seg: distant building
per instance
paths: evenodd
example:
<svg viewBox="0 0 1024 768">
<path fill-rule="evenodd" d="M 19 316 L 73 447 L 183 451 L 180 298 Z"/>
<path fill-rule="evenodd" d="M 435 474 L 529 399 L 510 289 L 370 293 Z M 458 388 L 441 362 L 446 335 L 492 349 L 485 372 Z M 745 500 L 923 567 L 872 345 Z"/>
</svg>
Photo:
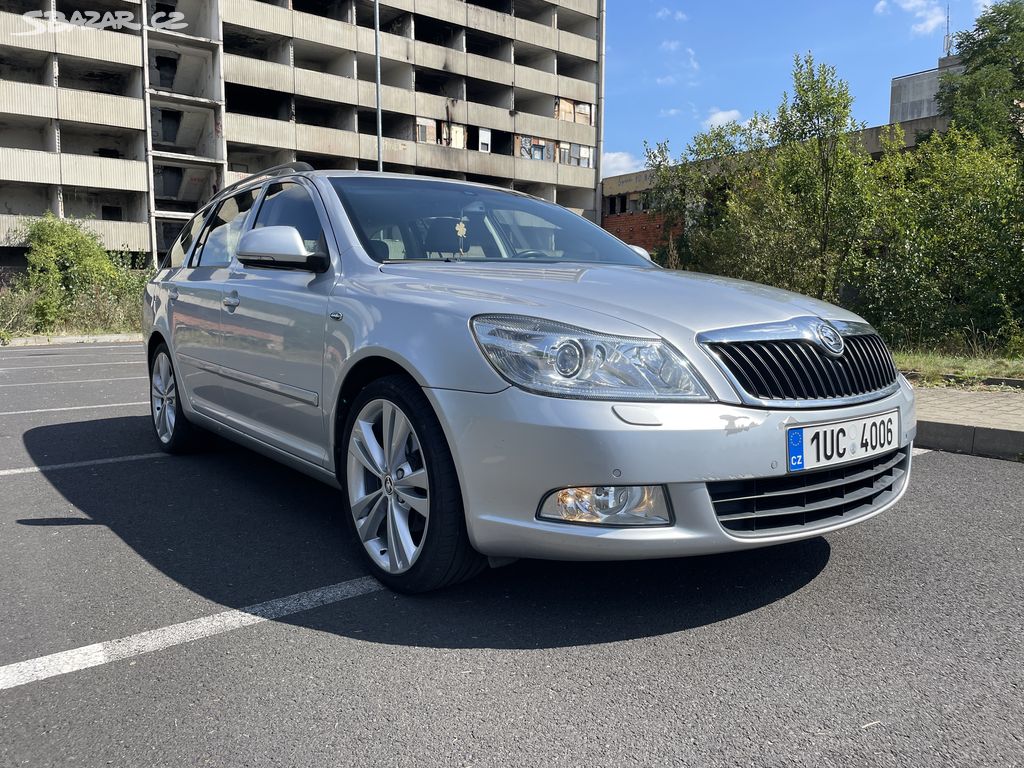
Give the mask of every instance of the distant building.
<svg viewBox="0 0 1024 768">
<path fill-rule="evenodd" d="M 219 188 L 269 166 L 300 159 L 318 168 L 373 170 L 377 162 L 374 0 L 76 0 L 6 0 L 0 8 L 0 266 L 24 264 L 19 233 L 31 218 L 49 211 L 59 216 L 89 219 L 109 249 L 162 253 L 201 203 Z M 602 12 L 601 0 L 380 0 L 384 170 L 480 181 L 530 193 L 596 218 Z M 65 29 L 49 31 L 38 7 L 57 9 Z M 100 28 L 85 29 L 72 21 L 92 19 Z"/>
<path fill-rule="evenodd" d="M 939 59 L 937 68 L 911 74 L 894 77 L 891 82 L 889 123 L 900 123 L 927 118 L 939 116 L 939 108 L 936 98 L 940 81 L 940 76 L 948 72 L 961 72 L 963 68 L 957 56 L 948 56 Z"/>
</svg>

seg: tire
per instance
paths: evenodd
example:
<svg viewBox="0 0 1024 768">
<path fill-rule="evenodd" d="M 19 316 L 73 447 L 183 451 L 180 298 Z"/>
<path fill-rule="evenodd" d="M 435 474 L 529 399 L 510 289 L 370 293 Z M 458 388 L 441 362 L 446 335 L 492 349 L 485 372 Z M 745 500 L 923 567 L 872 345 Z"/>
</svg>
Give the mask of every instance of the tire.
<svg viewBox="0 0 1024 768">
<path fill-rule="evenodd" d="M 194 447 L 197 430 L 188 420 L 181 408 L 176 375 L 168 348 L 165 343 L 160 343 L 154 351 L 149 364 L 151 421 L 158 444 L 163 451 L 172 454 L 186 453 Z"/>
<path fill-rule="evenodd" d="M 344 516 L 374 576 L 395 591 L 410 593 L 424 592 L 450 586 L 474 576 L 484 569 L 487 561 L 471 547 L 467 531 L 462 497 L 451 452 L 435 413 L 419 386 L 402 376 L 390 376 L 371 383 L 354 400 L 347 415 L 337 455 L 338 474 L 343 490 Z M 391 439 L 383 439 L 387 430 Z"/>
</svg>

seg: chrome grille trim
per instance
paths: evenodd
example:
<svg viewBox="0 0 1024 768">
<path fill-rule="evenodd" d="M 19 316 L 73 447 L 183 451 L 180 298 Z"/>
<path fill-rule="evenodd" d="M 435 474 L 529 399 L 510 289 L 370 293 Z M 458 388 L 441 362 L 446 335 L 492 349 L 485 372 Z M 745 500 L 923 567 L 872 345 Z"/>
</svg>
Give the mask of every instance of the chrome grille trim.
<svg viewBox="0 0 1024 768">
<path fill-rule="evenodd" d="M 826 527 L 853 520 L 870 513 L 892 500 L 902 491 L 909 473 L 911 448 L 906 447 L 862 461 L 825 469 L 774 477 L 732 481 L 707 482 L 707 489 L 720 525 L 731 534 L 739 536 L 773 536 L 791 532 Z"/>
<path fill-rule="evenodd" d="M 719 366 L 746 404 L 774 408 L 809 408 L 832 407 L 871 401 L 891 394 L 899 388 L 898 372 L 890 354 L 878 334 L 866 323 L 827 321 L 813 317 L 800 317 L 781 323 L 740 327 L 700 334 L 696 339 Z M 816 329 L 826 324 L 839 331 L 845 347 L 839 354 L 826 350 L 819 340 Z"/>
</svg>

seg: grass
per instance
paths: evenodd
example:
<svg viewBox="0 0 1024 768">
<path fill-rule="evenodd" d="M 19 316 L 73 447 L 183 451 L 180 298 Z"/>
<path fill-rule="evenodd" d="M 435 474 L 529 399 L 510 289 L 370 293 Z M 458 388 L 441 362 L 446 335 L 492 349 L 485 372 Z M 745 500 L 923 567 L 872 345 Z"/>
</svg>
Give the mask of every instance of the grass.
<svg viewBox="0 0 1024 768">
<path fill-rule="evenodd" d="M 947 377 L 952 376 L 962 380 L 962 384 L 976 384 L 987 378 L 1024 379 L 1024 358 L 1015 357 L 955 355 L 923 350 L 903 350 L 893 352 L 897 366 L 901 371 L 918 373 L 920 377 L 915 384 L 947 386 L 951 383 Z"/>
</svg>

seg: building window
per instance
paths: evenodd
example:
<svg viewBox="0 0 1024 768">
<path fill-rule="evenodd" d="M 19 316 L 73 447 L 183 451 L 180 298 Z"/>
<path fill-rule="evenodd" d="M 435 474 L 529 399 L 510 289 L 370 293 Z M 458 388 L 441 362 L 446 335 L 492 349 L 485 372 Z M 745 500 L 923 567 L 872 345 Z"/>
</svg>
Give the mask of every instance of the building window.
<svg viewBox="0 0 1024 768">
<path fill-rule="evenodd" d="M 101 219 L 109 221 L 124 221 L 122 206 L 107 205 L 101 205 Z"/>
<path fill-rule="evenodd" d="M 479 151 L 481 152 L 490 153 L 491 149 L 491 129 L 481 128 L 479 131 Z"/>
</svg>

